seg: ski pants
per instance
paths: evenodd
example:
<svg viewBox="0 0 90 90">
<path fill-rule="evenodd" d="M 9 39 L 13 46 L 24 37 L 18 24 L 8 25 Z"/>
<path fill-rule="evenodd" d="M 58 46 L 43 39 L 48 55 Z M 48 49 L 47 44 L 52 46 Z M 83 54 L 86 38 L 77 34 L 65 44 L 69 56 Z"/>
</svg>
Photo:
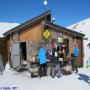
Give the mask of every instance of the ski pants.
<svg viewBox="0 0 90 90">
<path fill-rule="evenodd" d="M 54 65 L 52 65 L 52 77 L 53 79 L 56 75 L 57 73 L 58 77 L 61 77 L 61 72 L 60 65 L 58 64 Z"/>
</svg>

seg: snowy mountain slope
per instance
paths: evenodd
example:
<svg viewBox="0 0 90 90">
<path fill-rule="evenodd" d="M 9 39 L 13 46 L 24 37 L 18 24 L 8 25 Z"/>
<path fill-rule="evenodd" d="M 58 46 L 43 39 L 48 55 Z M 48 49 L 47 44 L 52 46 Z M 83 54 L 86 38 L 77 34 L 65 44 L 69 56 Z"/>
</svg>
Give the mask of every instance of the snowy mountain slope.
<svg viewBox="0 0 90 90">
<path fill-rule="evenodd" d="M 86 66 L 86 62 L 87 60 L 90 56 L 90 50 L 87 46 L 88 43 L 90 43 L 90 18 L 83 20 L 75 24 L 71 25 L 68 27 L 66 28 L 69 28 L 82 33 L 86 35 L 85 36 L 84 38 L 88 38 L 88 40 L 84 40 L 84 66 Z"/>
<path fill-rule="evenodd" d="M 0 37 L 3 37 L 3 33 L 4 33 L 9 30 L 13 28 L 15 28 L 13 27 L 20 25 L 17 23 L 12 23 L 4 22 L 0 22 Z"/>
</svg>

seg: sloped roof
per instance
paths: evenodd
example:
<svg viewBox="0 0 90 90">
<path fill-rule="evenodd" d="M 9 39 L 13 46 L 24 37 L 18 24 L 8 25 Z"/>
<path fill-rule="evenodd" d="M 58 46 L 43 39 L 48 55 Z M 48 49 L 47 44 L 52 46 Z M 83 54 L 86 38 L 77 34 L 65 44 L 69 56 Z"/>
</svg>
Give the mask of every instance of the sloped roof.
<svg viewBox="0 0 90 90">
<path fill-rule="evenodd" d="M 38 16 L 30 20 L 29 20 L 22 24 L 4 33 L 4 36 L 10 35 L 11 33 L 18 32 L 19 30 L 19 32 L 24 30 L 29 27 L 32 26 L 33 22 L 35 26 L 36 22 L 43 20 L 44 17 L 44 20 L 46 16 L 50 15 L 51 18 L 51 11 L 50 10 L 46 12 L 41 14 L 41 15 Z M 70 33 L 77 36 L 82 37 L 86 35 L 83 34 L 72 30 L 59 25 L 51 23 L 52 22 L 46 22 L 46 25 L 52 27 L 59 29 L 57 30 L 62 30 L 62 31 Z"/>
<path fill-rule="evenodd" d="M 75 31 L 62 26 L 55 24 L 54 24 L 50 22 L 49 21 L 46 25 L 50 27 L 57 28 L 55 29 L 60 30 L 64 32 L 67 32 L 71 34 L 76 36 L 83 37 L 86 35 Z"/>
<path fill-rule="evenodd" d="M 31 25 L 33 23 L 39 20 L 44 18 L 49 15 L 51 15 L 51 11 L 50 10 L 46 12 L 45 12 L 40 15 L 33 18 L 34 19 L 29 20 L 22 24 L 14 28 L 13 28 L 10 30 L 4 33 L 3 35 L 6 36 L 12 33 L 20 30 Z"/>
</svg>

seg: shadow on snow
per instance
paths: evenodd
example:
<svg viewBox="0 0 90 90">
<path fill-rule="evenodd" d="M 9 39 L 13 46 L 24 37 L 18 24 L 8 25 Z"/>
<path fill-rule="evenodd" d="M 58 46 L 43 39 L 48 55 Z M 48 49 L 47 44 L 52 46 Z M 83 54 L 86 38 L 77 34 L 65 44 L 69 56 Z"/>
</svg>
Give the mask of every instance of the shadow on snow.
<svg viewBox="0 0 90 90">
<path fill-rule="evenodd" d="M 80 77 L 77 79 L 82 80 L 84 81 L 90 85 L 90 77 L 84 74 L 78 74 L 79 76 Z"/>
</svg>

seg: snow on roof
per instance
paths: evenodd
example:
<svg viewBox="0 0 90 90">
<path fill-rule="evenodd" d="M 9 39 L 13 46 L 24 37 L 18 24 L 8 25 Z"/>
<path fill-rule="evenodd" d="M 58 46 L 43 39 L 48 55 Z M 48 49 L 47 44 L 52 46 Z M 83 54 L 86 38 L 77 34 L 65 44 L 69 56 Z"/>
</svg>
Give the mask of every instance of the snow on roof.
<svg viewBox="0 0 90 90">
<path fill-rule="evenodd" d="M 3 37 L 3 33 L 4 33 L 9 30 L 19 25 L 18 23 L 12 23 L 4 22 L 0 22 L 0 37 Z"/>
</svg>

